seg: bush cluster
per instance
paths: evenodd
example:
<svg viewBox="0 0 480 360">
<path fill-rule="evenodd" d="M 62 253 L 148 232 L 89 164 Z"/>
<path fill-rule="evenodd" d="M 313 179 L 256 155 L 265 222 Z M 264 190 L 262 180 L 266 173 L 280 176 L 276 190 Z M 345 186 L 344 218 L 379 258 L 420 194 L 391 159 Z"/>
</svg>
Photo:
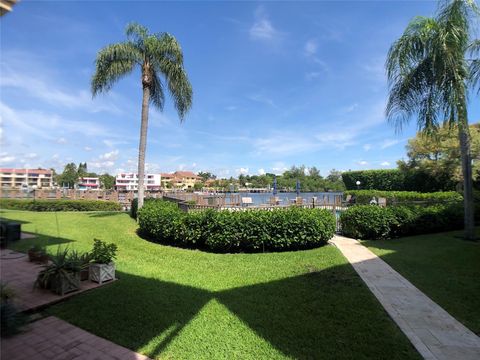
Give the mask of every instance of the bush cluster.
<svg viewBox="0 0 480 360">
<path fill-rule="evenodd" d="M 121 211 L 121 206 L 117 202 L 89 200 L 35 200 L 7 199 L 0 199 L 0 207 L 4 209 L 23 210 L 44 212 L 45 211 Z"/>
<path fill-rule="evenodd" d="M 350 190 L 343 193 L 346 195 L 354 195 L 357 204 L 368 204 L 373 197 L 380 198 L 378 197 L 387 198 L 387 204 L 393 204 L 415 202 L 433 203 L 442 202 L 460 202 L 464 199 L 462 195 L 454 191 L 446 192 L 423 193 L 410 191 L 392 191 L 370 190 Z"/>
<path fill-rule="evenodd" d="M 232 211 L 225 210 L 221 211 L 208 210 L 185 213 L 178 209 L 176 204 L 164 201 L 146 202 L 138 214 L 140 233 L 153 241 L 177 246 L 202 249 L 217 252 L 248 252 L 281 251 L 305 249 L 317 247 L 325 244 L 335 233 L 335 217 L 330 211 L 319 209 L 303 209 L 294 207 L 270 211 L 260 210 Z"/>
<path fill-rule="evenodd" d="M 390 206 L 385 208 L 376 206 L 366 205 L 360 205 L 352 206 L 342 213 L 340 217 L 343 233 L 347 236 L 358 239 L 367 239 L 372 240 L 427 233 L 431 233 L 459 229 L 463 227 L 463 208 L 462 203 L 447 203 L 424 206 L 412 205 L 406 205 Z"/>
</svg>

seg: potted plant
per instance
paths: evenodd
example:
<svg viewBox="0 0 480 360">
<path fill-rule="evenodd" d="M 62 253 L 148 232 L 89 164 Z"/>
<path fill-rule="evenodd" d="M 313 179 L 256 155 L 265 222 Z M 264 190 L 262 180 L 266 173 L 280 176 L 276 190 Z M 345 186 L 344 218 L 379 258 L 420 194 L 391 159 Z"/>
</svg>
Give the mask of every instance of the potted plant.
<svg viewBox="0 0 480 360">
<path fill-rule="evenodd" d="M 89 252 L 81 253 L 75 250 L 72 250 L 68 256 L 68 260 L 72 263 L 76 264 L 76 266 L 80 268 L 80 280 L 83 281 L 88 280 L 89 276 L 89 266 L 91 262 L 92 258 L 91 254 Z"/>
<path fill-rule="evenodd" d="M 69 250 L 67 249 L 62 250 L 59 248 L 56 255 L 53 256 L 49 256 L 50 264 L 44 265 L 44 269 L 38 274 L 35 285 L 41 288 L 51 289 L 54 292 L 62 296 L 67 293 L 78 290 L 80 286 L 80 272 L 81 268 L 79 264 L 69 259 Z"/>
<path fill-rule="evenodd" d="M 112 243 L 108 244 L 98 239 L 94 239 L 94 244 L 93 248 L 91 252 L 92 262 L 89 267 L 89 277 L 91 281 L 95 281 L 101 284 L 106 281 L 113 280 L 115 279 L 115 264 L 112 259 L 116 259 L 117 245 Z"/>
<path fill-rule="evenodd" d="M 32 262 L 47 263 L 49 259 L 48 255 L 46 252 L 45 246 L 44 246 L 40 244 L 34 244 L 28 251 L 28 253 L 29 261 Z"/>
</svg>

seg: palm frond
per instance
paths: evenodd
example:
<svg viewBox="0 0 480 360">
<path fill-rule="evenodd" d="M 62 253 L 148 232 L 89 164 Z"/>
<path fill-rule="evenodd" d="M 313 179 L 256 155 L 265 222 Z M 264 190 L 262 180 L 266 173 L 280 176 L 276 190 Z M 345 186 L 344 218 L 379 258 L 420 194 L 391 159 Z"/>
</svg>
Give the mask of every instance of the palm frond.
<svg viewBox="0 0 480 360">
<path fill-rule="evenodd" d="M 180 64 L 164 59 L 160 64 L 160 68 L 166 79 L 170 93 L 174 102 L 174 105 L 177 111 L 181 121 L 183 121 L 187 112 L 191 108 L 192 104 L 193 91 L 185 70 Z"/>
<path fill-rule="evenodd" d="M 153 81 L 152 79 L 152 84 L 150 87 L 150 100 L 152 104 L 160 110 L 162 111 L 165 103 L 164 91 L 162 83 L 158 75 L 154 70 L 152 73 Z"/>
<path fill-rule="evenodd" d="M 478 40 L 473 41 L 469 48 L 472 58 L 470 61 L 469 69 L 470 75 L 470 81 L 469 83 L 474 90 L 477 88 L 477 94 L 480 94 L 480 39 L 476 39 Z"/>
<path fill-rule="evenodd" d="M 95 96 L 99 93 L 108 91 L 118 79 L 130 73 L 134 68 L 135 64 L 139 64 L 142 60 L 142 56 L 134 44 L 130 42 L 125 42 L 107 46 L 98 52 L 96 62 L 96 69 L 91 82 L 91 88 L 93 96 Z"/>
<path fill-rule="evenodd" d="M 145 39 L 147 39 L 149 35 L 148 33 L 148 29 L 142 25 L 139 24 L 134 22 L 130 22 L 126 27 L 125 32 L 129 40 L 136 44 L 137 48 L 141 49 L 142 53 L 146 50 L 144 45 Z"/>
</svg>

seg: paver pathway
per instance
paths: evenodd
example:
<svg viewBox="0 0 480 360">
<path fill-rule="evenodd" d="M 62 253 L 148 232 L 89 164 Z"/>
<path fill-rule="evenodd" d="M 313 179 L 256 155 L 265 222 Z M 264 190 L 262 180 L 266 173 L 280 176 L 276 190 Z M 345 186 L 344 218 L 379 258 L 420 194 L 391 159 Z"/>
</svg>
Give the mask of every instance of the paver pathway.
<svg viewBox="0 0 480 360">
<path fill-rule="evenodd" d="M 338 248 L 353 266 L 356 271 L 381 303 L 388 313 L 410 340 L 415 347 L 425 359 L 452 360 L 459 360 L 480 359 L 480 338 L 454 318 L 368 249 L 355 240 L 339 236 L 335 237 L 329 241 Z"/>
<path fill-rule="evenodd" d="M 5 339 L 1 338 L 1 359 L 10 360 L 92 360 L 96 359 L 103 360 L 149 360 L 147 356 L 142 355 L 85 331 L 58 318 L 51 316 L 30 324 L 26 332 L 22 333 L 10 338 Z"/>
<path fill-rule="evenodd" d="M 41 289 L 34 289 L 34 283 L 40 270 L 42 270 L 42 265 L 36 264 L 28 261 L 28 257 L 26 254 L 17 252 L 7 249 L 0 249 L 0 267 L 1 281 L 13 289 L 15 295 L 14 302 L 21 311 L 34 310 L 63 300 L 68 297 L 74 296 L 82 292 L 112 283 L 110 282 L 100 284 L 89 281 L 82 281 L 79 290 L 64 295 L 63 297 L 54 293 L 49 290 Z"/>
</svg>

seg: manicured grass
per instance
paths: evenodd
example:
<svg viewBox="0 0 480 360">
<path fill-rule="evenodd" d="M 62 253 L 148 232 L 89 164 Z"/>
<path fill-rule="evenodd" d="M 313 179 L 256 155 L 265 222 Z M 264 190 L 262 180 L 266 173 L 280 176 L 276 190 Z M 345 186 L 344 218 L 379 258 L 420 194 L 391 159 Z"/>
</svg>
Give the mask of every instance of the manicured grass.
<svg viewBox="0 0 480 360">
<path fill-rule="evenodd" d="M 379 256 L 452 315 L 474 332 L 480 335 L 480 243 L 461 240 L 462 231 L 427 235 L 417 236 L 381 241 L 364 241 L 363 244 L 369 247 L 373 252 Z M 480 228 L 477 228 L 477 234 L 480 235 Z"/>
<path fill-rule="evenodd" d="M 147 242 L 136 235 L 136 223 L 125 214 L 91 213 L 39 213 L 12 211 L 4 211 L 2 217 L 24 221 L 23 230 L 40 233 L 42 240 L 50 239 L 49 251 L 55 251 L 58 243 L 81 250 L 90 250 L 94 237 L 117 244 L 119 248 L 117 264 L 119 281 L 91 292 L 79 295 L 68 301 L 50 308 L 48 312 L 105 338 L 154 358 L 175 359 L 420 359 L 419 355 L 396 326 L 336 248 L 329 246 L 307 251 L 260 254 L 215 254 L 170 247 Z M 23 251 L 35 240 L 22 240 L 14 246 Z"/>
</svg>

